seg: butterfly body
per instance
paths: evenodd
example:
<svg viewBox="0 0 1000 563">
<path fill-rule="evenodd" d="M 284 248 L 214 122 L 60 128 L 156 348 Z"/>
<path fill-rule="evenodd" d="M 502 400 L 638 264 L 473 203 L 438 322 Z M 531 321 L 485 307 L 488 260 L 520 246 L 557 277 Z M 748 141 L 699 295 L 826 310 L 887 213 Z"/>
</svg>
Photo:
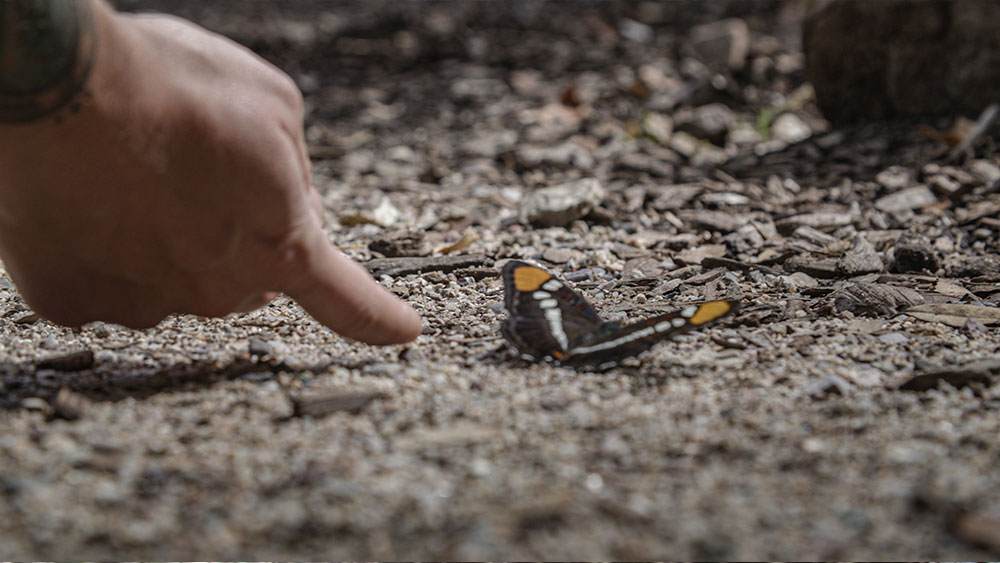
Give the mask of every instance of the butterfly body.
<svg viewBox="0 0 1000 563">
<path fill-rule="evenodd" d="M 653 317 L 627 325 L 604 321 L 589 303 L 565 284 L 541 268 L 519 261 L 511 261 L 504 267 L 505 305 L 509 315 L 501 327 L 502 334 L 521 354 L 536 360 L 549 358 L 561 364 L 603 368 L 616 364 L 621 360 L 644 352 L 659 342 L 700 326 L 704 326 L 736 310 L 738 303 L 731 301 L 714 301 Z"/>
</svg>

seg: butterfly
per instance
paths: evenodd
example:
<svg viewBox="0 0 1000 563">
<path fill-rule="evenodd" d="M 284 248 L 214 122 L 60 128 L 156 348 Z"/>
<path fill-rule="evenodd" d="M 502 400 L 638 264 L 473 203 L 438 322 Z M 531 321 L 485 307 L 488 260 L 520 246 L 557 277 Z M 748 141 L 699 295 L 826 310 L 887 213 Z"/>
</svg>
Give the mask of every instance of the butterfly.
<svg viewBox="0 0 1000 563">
<path fill-rule="evenodd" d="M 738 301 L 718 300 L 695 305 L 626 325 L 604 321 L 587 301 L 550 273 L 536 266 L 520 261 L 510 261 L 503 267 L 502 276 L 505 288 L 505 305 L 509 315 L 501 327 L 501 333 L 518 352 L 535 360 L 550 358 L 560 364 L 605 369 L 624 359 L 644 352 L 657 343 L 693 329 L 707 325 L 737 310 Z"/>
</svg>

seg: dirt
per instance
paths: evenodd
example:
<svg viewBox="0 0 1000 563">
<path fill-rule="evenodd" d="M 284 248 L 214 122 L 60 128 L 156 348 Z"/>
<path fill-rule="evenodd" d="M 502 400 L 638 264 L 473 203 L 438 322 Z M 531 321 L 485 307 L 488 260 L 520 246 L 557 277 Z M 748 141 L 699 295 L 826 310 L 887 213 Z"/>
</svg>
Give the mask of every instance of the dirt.
<svg viewBox="0 0 1000 563">
<path fill-rule="evenodd" d="M 178 315 L 145 332 L 97 322 L 75 330 L 54 326 L 28 311 L 6 276 L 0 285 L 0 559 L 21 559 L 838 559 L 905 558 L 981 560 L 1000 555 L 1000 422 L 997 302 L 1000 156 L 993 130 L 952 155 L 957 116 L 833 129 L 816 110 L 796 38 L 800 4 L 771 2 L 653 3 L 488 3 L 201 2 L 118 2 L 124 8 L 158 8 L 195 19 L 248 45 L 293 75 L 307 97 L 307 137 L 332 240 L 422 313 L 426 329 L 413 345 L 377 349 L 343 340 L 316 323 L 285 297 L 253 313 L 215 320 Z M 585 371 L 521 359 L 501 340 L 503 289 L 498 270 L 513 258 L 534 261 L 569 281 L 608 319 L 627 322 L 707 299 L 741 299 L 742 310 L 727 322 L 665 342 L 609 371 Z M 691 28 L 726 17 L 747 23 L 749 42 L 740 67 L 712 66 L 711 53 L 694 49 Z M 595 184 L 602 191 L 568 189 L 565 213 L 540 225 L 528 203 L 540 188 Z"/>
</svg>

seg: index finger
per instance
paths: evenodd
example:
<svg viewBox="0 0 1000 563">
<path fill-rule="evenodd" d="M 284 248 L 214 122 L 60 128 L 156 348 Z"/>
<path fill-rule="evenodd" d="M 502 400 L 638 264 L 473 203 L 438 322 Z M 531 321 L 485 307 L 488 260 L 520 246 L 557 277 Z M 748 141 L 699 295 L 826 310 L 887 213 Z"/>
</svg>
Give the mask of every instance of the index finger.
<svg viewBox="0 0 1000 563">
<path fill-rule="evenodd" d="M 306 235 L 303 265 L 296 278 L 287 282 L 283 290 L 317 320 L 343 336 L 371 344 L 381 345 L 405 343 L 413 340 L 420 334 L 421 320 L 415 310 L 379 284 L 363 267 L 348 258 L 328 241 L 324 232 L 317 224 L 313 222 Z"/>
</svg>

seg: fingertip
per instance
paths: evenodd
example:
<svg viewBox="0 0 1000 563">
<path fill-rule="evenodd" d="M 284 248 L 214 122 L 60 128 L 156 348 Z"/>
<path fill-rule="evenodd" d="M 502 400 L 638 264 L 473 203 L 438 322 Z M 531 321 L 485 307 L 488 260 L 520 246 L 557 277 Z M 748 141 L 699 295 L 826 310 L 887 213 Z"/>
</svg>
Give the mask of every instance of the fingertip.
<svg viewBox="0 0 1000 563">
<path fill-rule="evenodd" d="M 370 344 L 383 345 L 403 344 L 413 341 L 418 337 L 422 330 L 422 319 L 412 306 L 393 295 L 392 297 L 397 301 L 399 311 L 395 316 L 395 320 L 393 330 L 383 332 L 373 341 L 366 341 Z"/>
<path fill-rule="evenodd" d="M 343 336 L 372 345 L 388 345 L 405 343 L 414 340 L 421 333 L 422 321 L 414 309 L 391 292 L 377 283 L 367 270 L 344 255 L 330 244 L 322 230 L 317 228 L 307 245 L 306 265 L 295 279 L 286 284 L 285 293 L 295 300 L 318 321 Z"/>
</svg>

